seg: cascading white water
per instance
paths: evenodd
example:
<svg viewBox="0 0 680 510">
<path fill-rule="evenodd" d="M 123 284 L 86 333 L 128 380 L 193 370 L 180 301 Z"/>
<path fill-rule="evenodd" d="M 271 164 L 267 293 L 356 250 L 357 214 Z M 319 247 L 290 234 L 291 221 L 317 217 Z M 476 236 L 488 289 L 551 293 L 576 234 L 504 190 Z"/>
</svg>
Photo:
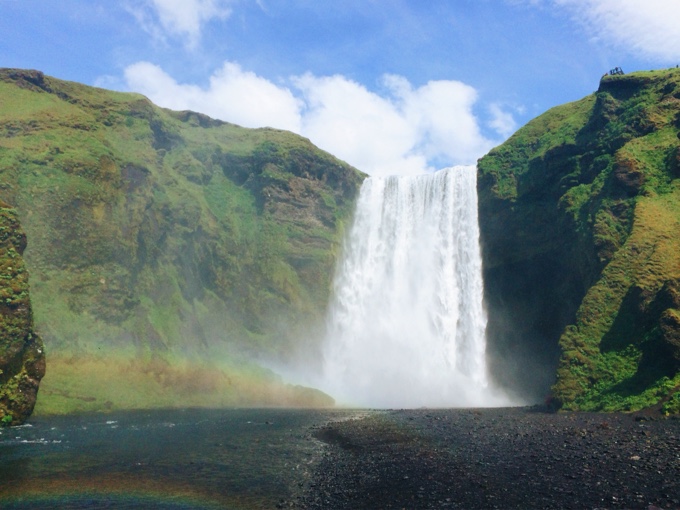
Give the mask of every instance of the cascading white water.
<svg viewBox="0 0 680 510">
<path fill-rule="evenodd" d="M 324 344 L 323 388 L 342 404 L 376 407 L 465 406 L 490 405 L 485 358 L 485 317 L 477 215 L 476 170 L 474 166 L 452 168 L 425 175 L 366 179 L 361 189 L 354 219 L 335 278 L 334 293 L 327 317 L 327 334 Z"/>
</svg>

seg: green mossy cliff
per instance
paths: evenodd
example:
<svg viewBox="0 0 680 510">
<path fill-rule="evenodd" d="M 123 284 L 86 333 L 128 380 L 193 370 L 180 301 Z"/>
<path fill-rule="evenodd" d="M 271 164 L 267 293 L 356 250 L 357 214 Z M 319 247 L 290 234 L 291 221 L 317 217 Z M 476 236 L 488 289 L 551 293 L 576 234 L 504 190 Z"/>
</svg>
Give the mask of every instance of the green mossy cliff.
<svg viewBox="0 0 680 510">
<path fill-rule="evenodd" d="M 45 372 L 45 356 L 42 341 L 33 329 L 33 317 L 29 293 L 28 274 L 22 256 L 26 247 L 26 237 L 18 221 L 15 211 L 0 201 L 0 426 L 21 424 L 29 417 L 35 407 L 39 383 Z"/>
<path fill-rule="evenodd" d="M 594 410 L 634 410 L 658 405 L 665 411 L 677 411 L 680 406 L 680 113 L 680 69 L 604 76 L 597 92 L 581 100 L 552 109 L 532 121 L 479 161 L 478 187 L 481 237 L 484 253 L 486 295 L 489 308 L 489 339 L 492 370 L 501 383 L 513 386 L 518 393 L 533 399 L 549 394 L 557 405 L 567 409 Z"/>
<path fill-rule="evenodd" d="M 182 381 L 195 396 L 214 390 L 223 395 L 240 391 L 233 375 L 240 381 L 269 376 L 247 360 L 286 363 L 318 341 L 340 239 L 363 175 L 295 134 L 273 129 L 246 129 L 189 111 L 175 112 L 157 107 L 141 95 L 114 92 L 55 79 L 36 71 L 0 69 L 0 198 L 15 207 L 30 241 L 25 257 L 32 279 L 32 295 L 36 323 L 50 354 L 44 386 L 45 412 L 121 407 L 132 397 L 124 390 L 119 398 L 110 395 L 111 384 L 127 384 L 131 372 L 148 374 L 148 402 L 135 404 L 138 408 L 156 402 L 191 405 L 176 386 Z M 186 361 L 226 366 L 228 374 L 216 390 L 214 380 L 198 386 Z M 79 359 L 93 365 L 90 378 L 76 385 Z M 239 398 L 232 393 L 229 403 L 274 403 L 278 397 Z M 101 359 L 104 367 L 119 366 L 109 374 L 102 374 Z"/>
</svg>

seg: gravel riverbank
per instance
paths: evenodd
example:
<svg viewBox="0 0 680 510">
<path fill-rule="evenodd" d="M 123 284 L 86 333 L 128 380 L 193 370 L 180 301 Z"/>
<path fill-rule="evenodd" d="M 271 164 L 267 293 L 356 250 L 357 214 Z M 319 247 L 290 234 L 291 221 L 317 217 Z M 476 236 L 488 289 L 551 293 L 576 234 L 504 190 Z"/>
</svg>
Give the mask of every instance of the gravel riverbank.
<svg viewBox="0 0 680 510">
<path fill-rule="evenodd" d="M 680 420 L 647 415 L 578 413 L 550 414 L 534 408 L 375 411 L 362 418 L 331 423 L 317 429 L 313 434 L 326 444 L 321 459 L 296 506 L 302 509 L 427 509 L 431 508 L 502 509 L 641 508 L 651 510 L 659 508 L 680 508 Z"/>
</svg>

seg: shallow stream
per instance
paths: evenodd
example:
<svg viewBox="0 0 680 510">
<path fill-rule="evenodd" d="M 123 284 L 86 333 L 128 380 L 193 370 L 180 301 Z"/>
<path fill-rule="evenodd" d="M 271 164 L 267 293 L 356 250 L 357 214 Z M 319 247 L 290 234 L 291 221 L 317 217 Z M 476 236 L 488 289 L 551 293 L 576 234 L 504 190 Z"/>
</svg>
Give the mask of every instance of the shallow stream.
<svg viewBox="0 0 680 510">
<path fill-rule="evenodd" d="M 219 410 L 190 409 L 128 412 L 61 417 L 37 417 L 26 426 L 0 430 L 0 509 L 13 510 L 43 508 L 76 509 L 94 508 L 191 509 L 225 509 L 274 508 L 288 505 L 307 480 L 323 446 L 311 436 L 312 427 L 351 416 L 351 411 L 324 411 L 261 409 Z"/>
</svg>

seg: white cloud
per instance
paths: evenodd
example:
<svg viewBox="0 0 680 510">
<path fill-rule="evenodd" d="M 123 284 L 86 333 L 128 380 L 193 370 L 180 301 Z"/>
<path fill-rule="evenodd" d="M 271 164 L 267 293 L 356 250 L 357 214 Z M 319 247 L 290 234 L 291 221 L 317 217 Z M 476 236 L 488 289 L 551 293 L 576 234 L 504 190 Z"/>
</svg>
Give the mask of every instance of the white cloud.
<svg viewBox="0 0 680 510">
<path fill-rule="evenodd" d="M 432 165 L 471 164 L 494 144 L 482 136 L 477 120 L 471 110 L 477 96 L 473 88 L 457 81 L 433 81 L 415 90 L 403 76 L 385 75 L 383 82 L 389 92 L 385 97 L 369 91 L 365 87 L 342 76 L 318 77 L 308 74 L 295 79 L 296 86 L 301 91 L 307 108 L 304 112 L 302 134 L 310 138 L 314 143 L 372 175 L 413 174 L 433 170 Z"/>
<path fill-rule="evenodd" d="M 142 93 L 161 106 L 177 110 L 192 110 L 247 127 L 271 127 L 289 130 L 307 137 L 318 146 L 370 174 L 377 175 L 422 173 L 443 166 L 475 163 L 494 143 L 483 136 L 472 109 L 478 97 L 474 89 L 458 81 L 432 81 L 416 89 L 403 77 L 391 75 L 384 77 L 385 93 L 378 94 L 343 76 L 317 77 L 311 74 L 290 78 L 290 88 L 278 85 L 228 62 L 211 77 L 207 89 L 191 84 L 180 84 L 159 67 L 147 62 L 138 62 L 124 70 L 128 89 Z M 498 107 L 492 126 L 503 136 L 515 121 Z"/>
<path fill-rule="evenodd" d="M 431 161 L 454 161 L 456 165 L 472 163 L 491 147 L 491 142 L 482 136 L 477 119 L 472 110 L 478 98 L 475 89 L 461 82 L 448 80 L 431 81 L 416 90 L 402 77 L 387 74 L 384 79 L 386 85 L 398 99 L 404 116 L 410 125 L 415 128 L 418 140 L 416 146 Z"/>
<path fill-rule="evenodd" d="M 158 39 L 165 39 L 166 35 L 176 36 L 184 39 L 187 46 L 191 49 L 195 48 L 200 40 L 202 29 L 205 23 L 215 18 L 224 19 L 230 15 L 232 11 L 227 7 L 229 0 L 139 0 L 134 4 L 129 4 L 128 9 L 135 17 L 142 27 L 153 36 Z"/>
<path fill-rule="evenodd" d="M 489 122 L 488 125 L 504 138 L 509 137 L 517 128 L 517 124 L 512 114 L 506 111 L 504 111 L 501 105 L 497 103 L 493 103 L 489 105 L 489 112 L 492 118 Z"/>
<path fill-rule="evenodd" d="M 235 63 L 226 62 L 210 79 L 210 85 L 206 90 L 192 84 L 179 84 L 159 67 L 147 62 L 140 62 L 125 68 L 125 78 L 129 89 L 144 94 L 157 104 L 164 107 L 177 110 L 193 110 L 246 127 L 273 127 L 300 132 L 300 103 L 288 89 L 280 87 L 253 73 L 244 71 Z"/>
<path fill-rule="evenodd" d="M 577 21 L 585 25 L 594 39 L 654 61 L 668 63 L 677 63 L 680 59 L 680 3 L 674 0 L 552 0 L 553 4 L 566 8 L 571 11 Z"/>
<path fill-rule="evenodd" d="M 416 130 L 390 100 L 368 91 L 365 87 L 342 76 L 318 77 L 308 74 L 294 80 L 296 86 L 302 93 L 306 107 L 304 112 L 302 134 L 310 138 L 314 143 L 367 173 L 384 175 L 422 172 L 426 170 L 426 159 L 423 154 L 411 153 L 417 141 Z"/>
</svg>

